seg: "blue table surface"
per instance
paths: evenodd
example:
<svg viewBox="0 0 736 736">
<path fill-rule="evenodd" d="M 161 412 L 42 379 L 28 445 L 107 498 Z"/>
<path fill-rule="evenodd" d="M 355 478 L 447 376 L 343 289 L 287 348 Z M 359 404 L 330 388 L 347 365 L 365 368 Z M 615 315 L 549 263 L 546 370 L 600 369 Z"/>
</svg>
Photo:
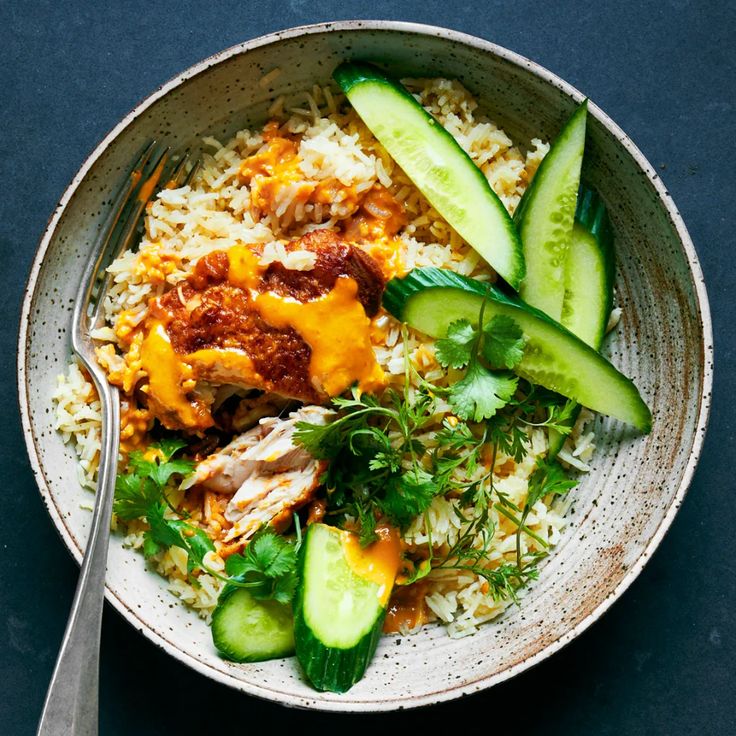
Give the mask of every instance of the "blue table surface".
<svg viewBox="0 0 736 736">
<path fill-rule="evenodd" d="M 736 69 L 736 3 L 710 0 L 503 2 L 359 2 L 353 0 L 230 2 L 29 2 L 5 0 L 0 6 L 1 89 L 0 128 L 0 173 L 9 186 L 0 202 L 0 237 L 6 282 L 0 293 L 2 323 L 0 455 L 3 508 L 0 524 L 0 734 L 33 734 L 78 574 L 44 510 L 29 469 L 19 423 L 15 387 L 17 318 L 24 283 L 39 237 L 63 189 L 91 148 L 136 102 L 183 68 L 237 42 L 288 26 L 345 18 L 401 19 L 443 25 L 487 38 L 541 63 L 582 90 L 618 122 L 661 173 L 689 227 L 704 269 L 713 312 L 717 362 L 712 418 L 702 460 L 685 503 L 656 555 L 624 596 L 597 624 L 547 662 L 493 689 L 462 700 L 413 712 L 360 717 L 375 726 L 425 726 L 441 716 L 462 719 L 492 733 L 596 734 L 736 734 L 734 510 L 734 412 L 727 409 L 736 394 L 735 367 L 734 239 L 727 223 L 734 199 L 734 108 Z M 162 653 L 108 608 L 104 621 L 101 676 L 101 734 L 150 734 L 239 733 L 262 723 L 281 727 L 345 724 L 350 717 L 293 711 L 244 696 L 205 679 Z"/>
</svg>

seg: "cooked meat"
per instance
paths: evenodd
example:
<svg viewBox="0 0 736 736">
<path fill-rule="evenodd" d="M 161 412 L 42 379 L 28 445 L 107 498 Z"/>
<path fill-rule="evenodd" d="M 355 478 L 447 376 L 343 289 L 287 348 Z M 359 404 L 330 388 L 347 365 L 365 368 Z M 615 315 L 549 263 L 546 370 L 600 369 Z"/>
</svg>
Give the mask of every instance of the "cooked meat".
<svg viewBox="0 0 736 736">
<path fill-rule="evenodd" d="M 186 482 L 187 487 L 198 485 L 222 494 L 233 493 L 225 513 L 225 518 L 233 524 L 225 538 L 226 543 L 240 538 L 246 540 L 265 524 L 279 525 L 285 523 L 292 513 L 313 498 L 326 463 L 318 461 L 299 445 L 294 444 L 293 437 L 297 422 L 304 421 L 323 425 L 332 412 L 318 406 L 307 406 L 290 414 L 288 419 L 270 418 L 264 419 L 255 427 L 237 438 L 224 448 L 201 462 L 193 475 Z"/>
<path fill-rule="evenodd" d="M 369 317 L 374 316 L 380 307 L 384 286 L 383 276 L 379 267 L 372 258 L 359 248 L 344 241 L 334 231 L 316 230 L 286 245 L 287 251 L 306 250 L 318 254 L 313 270 L 305 271 L 288 270 L 279 262 L 271 263 L 262 278 L 263 289 L 304 301 L 314 299 L 328 292 L 334 287 L 338 276 L 348 276 L 354 279 L 358 285 L 358 298 Z"/>
<path fill-rule="evenodd" d="M 381 270 L 371 257 L 331 232 L 315 231 L 287 244 L 287 250 L 307 250 L 317 254 L 315 265 L 310 270 L 288 270 L 280 262 L 260 267 L 257 254 L 242 246 L 246 274 L 234 277 L 230 253 L 213 252 L 199 260 L 191 277 L 151 303 L 146 328 L 149 335 L 157 330 L 158 336 L 143 343 L 144 369 L 149 374 L 149 385 L 143 389 L 149 398 L 149 409 L 169 429 L 202 430 L 214 424 L 208 404 L 193 392 L 199 381 L 258 389 L 308 403 L 322 403 L 357 380 L 369 390 L 383 379 L 370 347 L 369 325 L 366 319 L 378 311 L 384 286 Z M 305 311 L 286 319 L 261 303 L 265 298 L 286 298 L 307 304 L 334 292 L 337 309 L 322 307 L 330 321 L 341 320 L 328 330 L 323 316 L 308 325 L 320 342 L 321 356 L 334 352 L 334 361 L 342 360 L 344 377 L 325 386 L 325 377 L 335 373 L 324 370 L 325 360 L 317 361 L 323 368 L 322 375 L 312 374 L 316 353 L 315 342 L 302 335 Z M 352 291 L 338 289 L 338 279 L 343 286 L 353 280 Z"/>
<path fill-rule="evenodd" d="M 266 323 L 254 306 L 250 296 L 245 290 L 227 283 L 216 284 L 199 291 L 187 283 L 163 295 L 151 310 L 151 315 L 167 320 L 166 329 L 176 354 L 185 355 L 208 349 L 234 349 L 242 352 L 250 359 L 255 375 L 244 376 L 240 365 L 235 365 L 230 371 L 224 361 L 219 361 L 214 365 L 197 365 L 197 377 L 219 383 L 244 383 L 247 387 L 260 388 L 304 401 L 318 401 L 322 399 L 309 380 L 310 348 L 293 328 L 276 328 Z M 201 273 L 210 266 L 211 254 L 197 264 L 195 278 L 202 279 Z"/>
<path fill-rule="evenodd" d="M 395 236 L 407 223 L 407 218 L 403 204 L 395 199 L 388 190 L 377 184 L 364 197 L 358 210 L 347 222 L 344 228 L 344 237 L 351 241 L 356 241 Z"/>
</svg>

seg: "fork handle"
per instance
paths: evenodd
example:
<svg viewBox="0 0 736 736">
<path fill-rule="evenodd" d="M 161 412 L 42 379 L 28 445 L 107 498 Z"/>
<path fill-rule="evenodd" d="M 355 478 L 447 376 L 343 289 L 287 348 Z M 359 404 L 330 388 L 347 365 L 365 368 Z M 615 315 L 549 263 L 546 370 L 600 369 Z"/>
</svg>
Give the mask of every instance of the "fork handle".
<svg viewBox="0 0 736 736">
<path fill-rule="evenodd" d="M 98 736 L 98 722 L 99 648 L 105 585 L 104 587 L 119 445 L 119 398 L 117 389 L 108 385 L 102 386 L 95 380 L 102 410 L 100 465 L 95 503 L 90 533 L 70 614 L 47 694 L 36 736 Z"/>
</svg>

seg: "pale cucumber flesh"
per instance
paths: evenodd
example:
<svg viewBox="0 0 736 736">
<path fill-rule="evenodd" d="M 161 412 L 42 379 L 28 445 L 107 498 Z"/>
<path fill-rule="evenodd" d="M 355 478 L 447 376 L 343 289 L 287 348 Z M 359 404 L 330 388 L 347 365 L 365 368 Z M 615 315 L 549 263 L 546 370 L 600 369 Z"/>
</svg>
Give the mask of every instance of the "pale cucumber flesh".
<svg viewBox="0 0 736 736">
<path fill-rule="evenodd" d="M 526 274 L 519 291 L 520 295 L 527 303 L 540 309 L 553 319 L 560 321 L 565 289 L 564 278 L 565 262 L 574 220 L 585 141 L 587 106 L 584 102 L 573 115 L 546 155 L 515 214 L 515 220 L 521 237 L 526 266 Z"/>
<path fill-rule="evenodd" d="M 561 322 L 568 329 L 596 350 L 600 350 L 605 334 L 613 302 L 615 267 L 613 233 L 604 203 L 595 191 L 583 184 L 579 192 L 576 217 L 565 265 L 565 294 Z M 565 435 L 550 428 L 548 455 L 554 458 L 565 443 Z M 580 413 L 580 407 L 575 407 L 566 425 L 573 427 Z"/>
<path fill-rule="evenodd" d="M 609 295 L 610 287 L 599 245 L 593 235 L 578 223 L 575 223 L 567 257 L 568 266 L 565 271 L 565 294 L 561 322 L 567 328 L 594 349 L 599 350 L 604 336 L 610 310 Z"/>
<path fill-rule="evenodd" d="M 306 543 L 303 577 L 303 616 L 306 624 L 315 636 L 326 648 L 349 649 L 356 646 L 373 628 L 377 620 L 383 613 L 383 607 L 379 604 L 378 585 L 354 574 L 345 558 L 339 530 L 322 525 L 312 525 Z"/>
<path fill-rule="evenodd" d="M 290 606 L 270 600 L 263 601 L 255 599 L 247 589 L 239 588 L 222 595 L 212 619 L 211 629 L 215 646 L 222 655 L 228 659 L 239 662 L 253 662 L 288 656 L 294 652 L 293 618 Z"/>
</svg>

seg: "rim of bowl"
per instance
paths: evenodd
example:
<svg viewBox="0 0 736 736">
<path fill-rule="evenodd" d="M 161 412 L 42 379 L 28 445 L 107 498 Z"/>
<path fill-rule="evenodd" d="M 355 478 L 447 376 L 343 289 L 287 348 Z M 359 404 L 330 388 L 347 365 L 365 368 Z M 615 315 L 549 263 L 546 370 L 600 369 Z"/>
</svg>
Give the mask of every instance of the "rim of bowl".
<svg viewBox="0 0 736 736">
<path fill-rule="evenodd" d="M 574 639 L 600 618 L 634 581 L 659 545 L 681 505 L 691 481 L 701 453 L 709 418 L 713 375 L 713 337 L 709 303 L 702 270 L 692 241 L 679 211 L 656 171 L 624 131 L 594 103 L 589 103 L 589 113 L 611 133 L 635 161 L 657 193 L 677 233 L 688 263 L 694 287 L 701 327 L 704 359 L 697 423 L 688 462 L 673 500 L 646 548 L 609 596 L 566 633 L 539 651 L 497 673 L 424 695 L 362 701 L 348 700 L 322 700 L 316 691 L 313 699 L 243 681 L 216 669 L 177 647 L 159 632 L 151 628 L 106 584 L 105 598 L 122 616 L 156 645 L 181 662 L 213 680 L 255 696 L 284 705 L 328 711 L 375 712 L 428 705 L 453 699 L 491 687 L 543 661 Z M 442 38 L 490 53 L 527 70 L 579 102 L 585 97 L 579 90 L 536 62 L 487 40 L 448 28 L 411 22 L 378 20 L 345 20 L 298 26 L 256 37 L 218 52 L 189 67 L 163 84 L 140 102 L 96 145 L 64 191 L 41 236 L 28 278 L 20 318 L 17 364 L 18 376 L 18 394 L 23 432 L 30 463 L 44 503 L 63 541 L 77 563 L 81 562 L 83 551 L 71 533 L 52 495 L 44 474 L 30 413 L 27 366 L 27 343 L 29 323 L 38 280 L 47 250 L 63 213 L 90 169 L 115 138 L 145 110 L 172 90 L 216 64 L 259 47 L 300 36 L 343 31 L 387 31 Z"/>
</svg>

